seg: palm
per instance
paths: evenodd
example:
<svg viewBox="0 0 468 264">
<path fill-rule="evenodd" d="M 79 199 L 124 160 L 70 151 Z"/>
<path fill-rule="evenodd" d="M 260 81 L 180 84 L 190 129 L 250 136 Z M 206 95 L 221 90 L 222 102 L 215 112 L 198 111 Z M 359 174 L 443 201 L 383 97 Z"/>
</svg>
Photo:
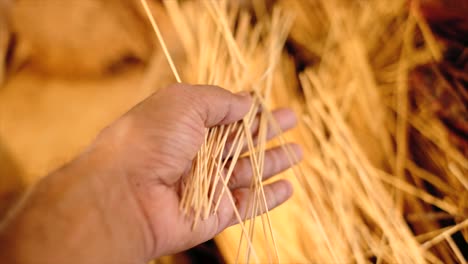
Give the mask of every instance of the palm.
<svg viewBox="0 0 468 264">
<path fill-rule="evenodd" d="M 129 119 L 132 125 L 130 142 L 126 142 L 126 146 L 132 146 L 131 151 L 127 151 L 127 155 L 132 162 L 127 162 L 128 173 L 130 180 L 135 188 L 135 193 L 147 218 L 151 229 L 155 237 L 155 252 L 162 252 L 168 254 L 186 249 L 209 239 L 227 227 L 236 223 L 237 219 L 227 193 L 222 196 L 218 211 L 202 221 L 193 228 L 193 219 L 184 214 L 180 209 L 181 189 L 181 180 L 188 175 L 192 162 L 203 142 L 206 128 L 213 125 L 230 123 L 241 119 L 248 108 L 239 110 L 239 114 L 233 111 L 204 114 L 199 109 L 211 104 L 216 103 L 203 96 L 194 97 L 191 91 L 202 88 L 189 87 L 190 91 L 183 87 L 177 86 L 160 91 L 138 106 L 123 119 Z M 236 201 L 239 211 L 245 211 L 252 169 L 248 157 L 239 160 L 235 168 L 231 179 L 229 192 Z M 266 152 L 265 160 L 264 177 L 267 178 L 289 167 L 285 153 L 279 147 Z M 270 202 L 268 207 L 274 207 L 286 200 L 290 194 L 290 187 L 287 182 L 279 181 L 265 186 L 265 193 Z M 284 131 L 296 125 L 294 115 L 288 110 L 279 110 L 273 113 Z M 300 154 L 299 148 L 293 145 L 294 149 Z M 150 129 L 147 124 L 155 124 Z M 269 137 L 273 137 L 275 133 L 269 133 Z M 223 115 L 233 115 L 229 117 L 223 117 Z M 221 101 L 219 107 L 224 107 Z M 214 92 L 210 91 L 209 96 Z M 176 92 L 176 96 L 171 95 Z"/>
</svg>

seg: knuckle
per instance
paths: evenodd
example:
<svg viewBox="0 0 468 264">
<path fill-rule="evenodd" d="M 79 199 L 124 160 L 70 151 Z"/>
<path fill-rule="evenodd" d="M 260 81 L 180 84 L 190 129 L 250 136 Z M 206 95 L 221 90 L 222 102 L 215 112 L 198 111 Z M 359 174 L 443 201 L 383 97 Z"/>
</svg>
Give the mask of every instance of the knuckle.
<svg viewBox="0 0 468 264">
<path fill-rule="evenodd" d="M 233 189 L 237 187 L 238 181 L 238 179 L 236 169 L 234 169 L 228 183 L 227 184 L 229 189 Z M 227 171 L 227 169 L 224 169 L 225 171 L 224 175 L 226 175 Z"/>
</svg>

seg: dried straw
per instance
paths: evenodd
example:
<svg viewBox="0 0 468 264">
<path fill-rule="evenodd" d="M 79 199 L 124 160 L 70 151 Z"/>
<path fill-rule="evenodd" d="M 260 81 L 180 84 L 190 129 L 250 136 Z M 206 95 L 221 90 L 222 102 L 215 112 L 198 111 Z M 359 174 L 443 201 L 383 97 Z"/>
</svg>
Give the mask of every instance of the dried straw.
<svg viewBox="0 0 468 264">
<path fill-rule="evenodd" d="M 178 81 L 184 80 L 189 83 L 200 83 L 216 85 L 232 89 L 233 92 L 252 91 L 254 98 L 253 106 L 242 122 L 212 128 L 207 130 L 204 143 L 194 160 L 190 175 L 184 179 L 180 207 L 183 212 L 194 219 L 193 225 L 195 229 L 198 222 L 217 212 L 221 199 L 225 194 L 229 199 L 242 229 L 238 252 L 245 247 L 245 262 L 249 262 L 252 255 L 257 262 L 259 260 L 252 243 L 252 238 L 255 228 L 255 216 L 261 212 L 266 214 L 260 218 L 264 240 L 271 244 L 269 255 L 270 261 L 280 262 L 267 206 L 262 179 L 267 137 L 267 129 L 272 122 L 276 125 L 269 110 L 269 104 L 275 68 L 280 59 L 292 19 L 276 9 L 271 16 L 251 25 L 252 17 L 246 12 L 232 6 L 228 8 L 227 2 L 205 1 L 194 3 L 189 3 L 184 7 L 174 1 L 165 1 L 166 7 L 185 49 L 187 68 L 182 68 L 180 77 L 168 52 L 155 20 L 151 15 L 145 0 L 141 0 L 175 76 Z M 228 187 L 228 183 L 237 162 L 243 153 L 246 145 L 253 171 L 251 187 L 250 207 L 247 211 L 247 215 L 240 215 Z M 256 117 L 259 121 L 258 130 L 255 140 L 252 135 L 252 125 Z M 252 221 L 244 222 L 246 218 L 252 218 Z M 234 33 L 235 23 L 238 23 Z M 237 255 L 239 261 L 241 256 Z"/>
<path fill-rule="evenodd" d="M 184 47 L 187 62 L 179 69 L 182 79 L 190 83 L 214 84 L 237 91 L 252 91 L 255 98 L 253 107 L 241 123 L 208 129 L 203 147 L 195 159 L 190 176 L 185 179 L 181 210 L 194 218 L 194 226 L 219 208 L 219 194 L 227 193 L 234 205 L 226 185 L 246 144 L 253 170 L 251 206 L 248 217 L 267 210 L 261 180 L 268 125 L 281 132 L 268 110 L 272 106 L 286 103 L 302 112 L 301 124 L 290 138 L 303 144 L 306 150 L 305 162 L 285 175 L 297 179 L 295 196 L 288 206 L 259 218 L 261 224 L 256 226 L 254 221 L 243 221 L 244 216 L 237 214 L 240 226 L 221 235 L 218 241 L 227 262 L 253 262 L 376 263 L 466 263 L 463 248 L 466 243 L 467 218 L 468 162 L 463 153 L 450 142 L 446 126 L 434 112 L 427 101 L 414 99 L 413 70 L 420 65 L 441 60 L 444 52 L 420 10 L 419 2 L 368 0 L 364 1 L 322 0 L 311 1 L 283 0 L 268 13 L 263 1 L 256 1 L 255 23 L 250 13 L 224 1 L 187 2 L 182 5 L 175 1 L 165 1 L 166 8 Z M 292 21 L 287 12 L 296 14 L 289 42 L 297 63 L 306 68 L 299 75 L 302 91 L 298 92 L 287 85 L 298 77 L 283 49 Z M 260 108 L 258 141 L 255 145 L 250 129 Z M 232 237 L 240 233 L 242 238 L 233 242 Z M 278 143 L 284 145 L 286 139 L 282 136 Z M 233 144 L 227 145 L 228 138 L 233 138 Z M 229 164 L 224 157 L 233 156 Z M 288 151 L 292 163 L 295 157 Z M 237 243 L 238 251 L 232 250 Z"/>
</svg>

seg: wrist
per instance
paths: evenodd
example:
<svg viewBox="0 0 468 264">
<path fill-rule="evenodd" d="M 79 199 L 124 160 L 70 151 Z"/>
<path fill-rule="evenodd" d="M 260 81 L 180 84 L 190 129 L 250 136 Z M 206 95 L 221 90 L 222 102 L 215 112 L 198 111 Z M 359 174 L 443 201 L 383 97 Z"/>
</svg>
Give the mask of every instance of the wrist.
<svg viewBox="0 0 468 264">
<path fill-rule="evenodd" d="M 146 221 L 133 194 L 125 176 L 117 166 L 120 162 L 114 154 L 112 142 L 98 139 L 95 144 L 77 159 L 59 170 L 41 180 L 29 193 L 0 231 L 0 242 L 8 246 L 0 248 L 0 255 L 17 263 L 125 263 L 136 263 L 146 261 L 152 249 L 152 237 L 147 227 Z"/>
</svg>

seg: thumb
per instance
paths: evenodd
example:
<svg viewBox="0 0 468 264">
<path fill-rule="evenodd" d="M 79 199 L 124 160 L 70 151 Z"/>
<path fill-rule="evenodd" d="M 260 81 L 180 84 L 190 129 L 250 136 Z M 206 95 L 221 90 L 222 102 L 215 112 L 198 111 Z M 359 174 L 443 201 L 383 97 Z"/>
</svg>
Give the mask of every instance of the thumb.
<svg viewBox="0 0 468 264">
<path fill-rule="evenodd" d="M 241 120 L 248 112 L 252 104 L 252 99 L 247 92 L 243 92 L 235 94 L 218 86 L 206 85 L 195 85 L 191 86 L 183 85 L 177 85 L 177 89 L 184 89 L 187 94 L 188 92 L 193 100 L 191 105 L 199 116 L 202 121 L 207 128 L 219 125 L 228 124 Z"/>
</svg>

